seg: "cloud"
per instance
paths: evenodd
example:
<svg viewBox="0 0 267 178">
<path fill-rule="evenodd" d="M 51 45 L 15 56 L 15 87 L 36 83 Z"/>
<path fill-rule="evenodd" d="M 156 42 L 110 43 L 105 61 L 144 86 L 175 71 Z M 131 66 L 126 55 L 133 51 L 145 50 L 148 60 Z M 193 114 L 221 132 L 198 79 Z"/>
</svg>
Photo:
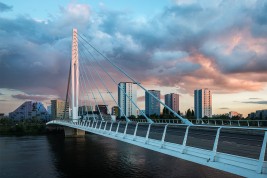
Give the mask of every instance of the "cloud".
<svg viewBox="0 0 267 178">
<path fill-rule="evenodd" d="M 196 4 L 184 4 L 174 5 L 166 9 L 160 14 L 153 19 L 140 22 L 128 20 L 134 27 L 126 32 L 125 27 L 128 21 L 120 19 L 127 19 L 127 14 L 119 13 L 114 17 L 115 24 L 110 24 L 105 30 L 111 40 L 115 27 L 121 27 L 116 29 L 122 33 L 132 36 L 132 40 L 140 49 L 137 53 L 129 51 L 121 45 L 117 50 L 112 51 L 109 55 L 115 62 L 120 64 L 130 72 L 134 74 L 138 80 L 144 83 L 148 82 L 152 80 L 161 85 L 174 86 L 180 86 L 184 92 L 190 93 L 197 87 L 208 87 L 218 93 L 224 93 L 246 91 L 257 91 L 264 87 L 267 80 L 262 77 L 267 71 L 266 54 L 266 38 L 260 40 L 255 38 L 247 27 L 252 19 L 247 19 L 248 17 L 244 13 L 256 14 L 256 12 L 249 8 L 251 4 L 247 2 L 241 5 L 237 4 L 228 14 L 222 13 L 231 5 L 225 2 L 215 9 L 210 7 L 205 9 Z M 204 25 L 198 23 L 212 16 L 212 18 Z M 184 55 L 168 55 L 179 52 Z M 240 15 L 236 18 L 231 18 L 237 14 Z M 141 23 L 145 28 L 140 29 Z M 190 17 L 190 22 L 187 21 Z M 111 27 L 110 32 L 108 27 Z"/>
<path fill-rule="evenodd" d="M 249 98 L 249 100 L 260 100 L 262 98 Z"/>
<path fill-rule="evenodd" d="M 29 16 L 18 16 L 13 19 L 0 17 L 0 37 L 5 43 L 0 44 L 0 79 L 1 87 L 17 89 L 26 93 L 38 96 L 49 95 L 57 95 L 63 99 L 66 91 L 71 47 L 71 32 L 73 27 L 78 27 L 78 34 L 84 34 L 85 38 L 111 60 L 140 82 L 144 84 L 153 82 L 157 85 L 163 86 L 180 87 L 180 92 L 192 94 L 194 89 L 203 87 L 212 89 L 216 93 L 230 93 L 244 91 L 259 91 L 266 85 L 267 63 L 267 42 L 266 11 L 267 3 L 246 1 L 242 3 L 229 1 L 216 1 L 212 3 L 204 1 L 199 4 L 194 1 L 186 2 L 180 0 L 164 8 L 160 12 L 149 17 L 137 17 L 130 13 L 103 8 L 98 11 L 89 5 L 72 3 L 64 7 L 60 7 L 59 13 L 44 21 L 38 21 Z M 118 82 L 128 80 L 113 69 L 98 55 L 94 55 L 100 60 L 101 64 Z M 116 92 L 117 86 L 106 80 L 112 91 Z M 84 47 L 79 45 L 80 51 L 85 51 Z M 80 39 L 80 44 L 86 44 Z M 144 99 L 139 97 L 138 102 Z"/>
<path fill-rule="evenodd" d="M 0 14 L 2 12 L 11 11 L 12 10 L 12 6 L 9 6 L 1 2 L 0 3 Z"/>
<path fill-rule="evenodd" d="M 49 98 L 47 96 L 33 95 L 26 95 L 22 94 L 18 94 L 16 95 L 12 95 L 13 98 L 21 100 L 26 100 L 41 101 L 46 100 Z"/>
<path fill-rule="evenodd" d="M 224 110 L 228 110 L 231 109 L 227 107 L 223 107 L 218 109 Z"/>
<path fill-rule="evenodd" d="M 141 96 L 137 98 L 137 101 L 140 102 L 144 102 L 145 100 L 145 96 Z"/>
<path fill-rule="evenodd" d="M 252 104 L 261 104 L 265 105 L 266 104 L 267 106 L 267 101 L 263 101 L 265 100 L 261 101 L 245 101 L 241 103 Z"/>
<path fill-rule="evenodd" d="M 2 93 L 0 93 L 0 95 L 5 95 Z"/>
<path fill-rule="evenodd" d="M 0 44 L 0 75 L 1 87 L 6 88 L 11 88 L 28 93 L 39 95 L 58 95 L 58 97 L 63 98 L 66 92 L 69 66 L 71 45 L 71 37 L 72 29 L 75 25 L 80 30 L 87 28 L 88 21 L 90 18 L 90 9 L 88 5 L 80 4 L 70 4 L 66 7 L 62 7 L 59 16 L 51 16 L 51 18 L 45 22 L 43 21 L 37 21 L 33 18 L 28 16 L 19 16 L 13 19 L 4 18 L 0 17 L 0 24 L 1 28 L 0 37 L 5 43 Z"/>
</svg>

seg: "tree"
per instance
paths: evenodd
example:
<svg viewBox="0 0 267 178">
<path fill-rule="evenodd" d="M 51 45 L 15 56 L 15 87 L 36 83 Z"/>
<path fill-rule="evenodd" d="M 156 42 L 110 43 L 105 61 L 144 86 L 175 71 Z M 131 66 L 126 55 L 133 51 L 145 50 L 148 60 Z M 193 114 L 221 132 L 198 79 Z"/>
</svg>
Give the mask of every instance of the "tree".
<svg viewBox="0 0 267 178">
<path fill-rule="evenodd" d="M 138 119 L 146 119 L 145 116 L 141 115 L 140 116 L 139 114 Z"/>
<path fill-rule="evenodd" d="M 126 117 L 125 116 L 121 116 L 120 119 L 120 120 L 125 121 L 126 119 Z"/>
<path fill-rule="evenodd" d="M 159 116 L 157 114 L 153 114 L 149 116 L 151 117 L 149 118 L 154 119 L 159 119 Z"/>
<path fill-rule="evenodd" d="M 192 114 L 191 109 L 190 111 L 190 107 L 186 112 L 186 118 L 189 118 L 187 119 L 191 118 Z"/>
<path fill-rule="evenodd" d="M 169 112 L 167 108 L 165 106 L 163 109 L 163 114 L 169 114 Z"/>
<path fill-rule="evenodd" d="M 131 115 L 130 117 L 129 115 L 129 119 L 136 119 L 136 116 L 135 115 Z"/>
<path fill-rule="evenodd" d="M 206 120 L 209 119 L 207 116 L 204 116 L 202 119 Z"/>
</svg>

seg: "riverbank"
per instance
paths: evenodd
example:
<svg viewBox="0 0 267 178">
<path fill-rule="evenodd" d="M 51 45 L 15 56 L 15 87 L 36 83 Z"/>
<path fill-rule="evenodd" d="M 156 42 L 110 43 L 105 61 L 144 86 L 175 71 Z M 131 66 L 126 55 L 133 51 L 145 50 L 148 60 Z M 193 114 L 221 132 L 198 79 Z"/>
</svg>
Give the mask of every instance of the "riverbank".
<svg viewBox="0 0 267 178">
<path fill-rule="evenodd" d="M 41 135 L 48 134 L 48 131 L 46 127 L 46 122 L 44 121 L 33 119 L 21 121 L 15 121 L 11 119 L 6 118 L 0 120 L 0 135 Z"/>
</svg>

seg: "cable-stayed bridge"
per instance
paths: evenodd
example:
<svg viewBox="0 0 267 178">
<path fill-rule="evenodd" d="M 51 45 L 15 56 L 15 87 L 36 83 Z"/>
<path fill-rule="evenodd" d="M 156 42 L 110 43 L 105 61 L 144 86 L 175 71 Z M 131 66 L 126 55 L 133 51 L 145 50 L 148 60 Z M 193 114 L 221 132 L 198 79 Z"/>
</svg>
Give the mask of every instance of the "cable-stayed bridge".
<svg viewBox="0 0 267 178">
<path fill-rule="evenodd" d="M 267 129 L 263 128 L 228 126 L 209 125 L 205 120 L 199 120 L 198 122 L 205 125 L 194 124 L 187 119 L 182 117 L 161 101 L 118 65 L 104 55 L 91 44 L 84 35 L 79 35 L 76 29 L 74 29 L 72 40 L 72 59 L 70 63 L 70 68 L 66 99 L 66 103 L 69 103 L 70 107 L 65 106 L 65 113 L 63 119 L 54 120 L 47 123 L 47 125 L 63 126 L 66 136 L 84 135 L 85 132 L 89 132 L 135 145 L 179 158 L 242 176 L 247 177 L 267 177 L 267 157 L 266 153 L 267 135 Z M 142 111 L 138 106 L 132 90 L 129 93 L 120 82 L 122 81 L 133 85 L 147 94 L 168 110 L 177 119 L 167 120 L 162 123 L 158 123 L 159 120 L 153 120 Z M 110 109 L 106 106 L 112 104 L 118 108 L 122 121 L 116 121 Z M 120 102 L 114 94 L 115 88 L 124 96 L 124 100 Z M 134 119 L 132 110 L 138 110 L 144 119 Z M 94 106 L 97 112 L 93 111 Z M 122 102 L 126 103 L 124 106 Z"/>
</svg>

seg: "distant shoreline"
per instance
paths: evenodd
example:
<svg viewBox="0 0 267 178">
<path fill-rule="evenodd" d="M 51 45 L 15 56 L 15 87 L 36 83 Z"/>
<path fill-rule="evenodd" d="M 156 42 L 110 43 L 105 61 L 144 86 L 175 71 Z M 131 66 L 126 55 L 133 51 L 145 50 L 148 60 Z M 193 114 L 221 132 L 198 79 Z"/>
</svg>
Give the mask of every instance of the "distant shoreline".
<svg viewBox="0 0 267 178">
<path fill-rule="evenodd" d="M 11 119 L 1 119 L 0 122 L 0 135 L 13 135 L 17 136 L 26 135 L 43 135 L 56 133 L 60 133 L 62 131 L 56 130 L 47 129 L 46 122 L 38 120 L 33 120 L 15 121 Z"/>
</svg>

